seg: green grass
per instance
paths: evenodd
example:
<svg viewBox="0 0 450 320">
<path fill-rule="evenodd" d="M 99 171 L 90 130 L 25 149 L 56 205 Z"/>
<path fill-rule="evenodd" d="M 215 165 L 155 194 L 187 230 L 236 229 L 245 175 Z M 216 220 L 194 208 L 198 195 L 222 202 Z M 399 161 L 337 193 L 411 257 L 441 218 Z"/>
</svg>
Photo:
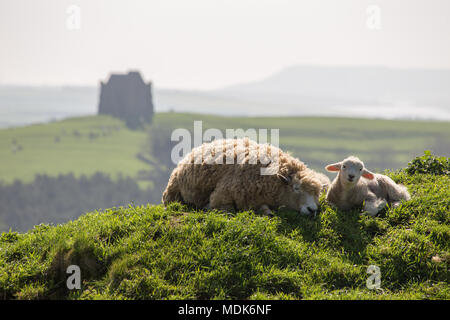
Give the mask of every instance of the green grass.
<svg viewBox="0 0 450 320">
<path fill-rule="evenodd" d="M 450 127 L 448 122 L 424 121 L 410 121 L 388 120 L 313 117 L 264 117 L 238 118 L 191 114 L 164 113 L 156 115 L 155 121 L 169 126 L 192 129 L 194 120 L 203 120 L 203 131 L 207 128 L 220 128 L 225 135 L 225 128 L 252 128 L 279 129 L 281 147 L 286 151 L 290 152 L 316 170 L 323 170 L 324 165 L 341 160 L 350 155 L 355 155 L 361 158 L 369 168 L 382 170 L 389 169 L 399 169 L 406 166 L 410 159 L 423 153 L 423 150 L 430 150 L 436 154 L 450 157 Z"/>
<path fill-rule="evenodd" d="M 47 174 L 51 176 L 55 176 L 72 172 L 77 177 L 84 175 L 90 176 L 99 171 L 109 174 L 115 179 L 119 174 L 126 176 L 135 177 L 139 170 L 148 169 L 147 165 L 137 159 L 136 155 L 140 150 L 141 145 L 145 142 L 146 134 L 142 131 L 132 131 L 126 128 L 122 121 L 106 116 L 88 117 L 74 118 L 57 122 L 0 130 L 0 180 L 9 183 L 16 179 L 26 182 L 31 182 L 37 174 Z M 14 146 L 21 146 L 21 150 L 13 152 Z"/>
<path fill-rule="evenodd" d="M 193 129 L 193 120 L 202 120 L 204 131 L 208 128 L 219 128 L 225 135 L 225 129 L 250 128 L 280 129 L 280 146 L 300 159 L 316 170 L 323 170 L 324 165 L 340 160 L 351 154 L 360 157 L 370 169 L 398 169 L 404 167 L 410 159 L 420 154 L 425 150 L 430 150 L 437 154 L 449 157 L 450 143 L 450 125 L 446 122 L 371 120 L 338 118 L 293 117 L 270 117 L 252 118 L 225 117 L 195 114 L 157 113 L 153 122 L 168 127 Z M 89 176 L 98 171 L 108 174 L 115 178 L 119 174 L 135 178 L 140 170 L 149 170 L 148 165 L 137 159 L 136 155 L 141 152 L 146 143 L 146 131 L 129 131 L 121 121 L 105 116 L 93 116 L 70 119 L 46 124 L 0 130 L 0 180 L 10 184 L 15 179 L 30 183 L 36 174 L 46 174 L 53 176 L 72 172 L 78 177 L 82 175 Z M 89 140 L 89 134 L 98 136 Z M 14 153 L 13 148 L 23 147 Z M 77 130 L 80 136 L 74 135 Z"/>
<path fill-rule="evenodd" d="M 0 298 L 13 299 L 275 299 L 450 299 L 449 273 L 448 266 L 450 255 L 450 177 L 446 175 L 419 174 L 409 175 L 401 171 L 388 173 L 397 182 L 407 185 L 413 199 L 394 209 L 387 209 L 378 217 L 359 216 L 357 209 L 351 212 L 337 211 L 327 205 L 322 197 L 320 215 L 316 218 L 305 217 L 289 211 L 280 211 L 272 218 L 260 216 L 250 211 L 233 214 L 191 211 L 176 203 L 165 210 L 161 205 L 112 209 L 87 214 L 72 222 L 56 226 L 40 225 L 25 234 L 3 233 L 0 238 Z M 82 271 L 82 290 L 68 291 L 65 286 L 66 269 L 69 264 L 78 264 Z M 381 268 L 381 290 L 371 290 L 366 287 L 368 265 L 375 265 Z"/>
</svg>

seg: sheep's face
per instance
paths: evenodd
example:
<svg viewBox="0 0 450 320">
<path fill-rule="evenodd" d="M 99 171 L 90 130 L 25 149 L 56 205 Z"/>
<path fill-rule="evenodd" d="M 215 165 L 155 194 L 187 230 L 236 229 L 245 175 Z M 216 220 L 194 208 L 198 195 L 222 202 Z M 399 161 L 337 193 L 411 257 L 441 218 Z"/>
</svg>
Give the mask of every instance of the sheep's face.
<svg viewBox="0 0 450 320">
<path fill-rule="evenodd" d="M 333 164 L 328 165 L 325 170 L 332 171 L 338 171 L 339 173 L 341 183 L 347 186 L 352 186 L 356 185 L 361 177 L 362 176 L 368 179 L 374 179 L 373 173 L 364 168 L 364 164 L 361 160 L 356 157 L 348 157 L 341 162 Z"/>
<path fill-rule="evenodd" d="M 322 185 L 319 180 L 308 177 L 301 178 L 297 175 L 292 175 L 289 179 L 287 187 L 288 190 L 285 194 L 285 201 L 287 206 L 292 209 L 298 211 L 303 214 L 307 215 L 311 214 L 315 216 L 318 210 L 319 206 L 319 197 L 321 190 Z"/>
</svg>

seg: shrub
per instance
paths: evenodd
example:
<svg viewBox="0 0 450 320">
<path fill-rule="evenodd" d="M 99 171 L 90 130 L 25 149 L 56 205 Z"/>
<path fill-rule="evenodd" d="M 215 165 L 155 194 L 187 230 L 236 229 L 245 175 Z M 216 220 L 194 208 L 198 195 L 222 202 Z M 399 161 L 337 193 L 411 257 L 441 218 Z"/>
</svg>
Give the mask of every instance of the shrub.
<svg viewBox="0 0 450 320">
<path fill-rule="evenodd" d="M 423 156 L 417 157 L 408 163 L 408 167 L 406 168 L 406 172 L 411 175 L 417 173 L 431 174 L 438 175 L 450 175 L 450 158 L 444 157 L 439 157 L 432 155 L 430 150 L 425 151 Z"/>
</svg>

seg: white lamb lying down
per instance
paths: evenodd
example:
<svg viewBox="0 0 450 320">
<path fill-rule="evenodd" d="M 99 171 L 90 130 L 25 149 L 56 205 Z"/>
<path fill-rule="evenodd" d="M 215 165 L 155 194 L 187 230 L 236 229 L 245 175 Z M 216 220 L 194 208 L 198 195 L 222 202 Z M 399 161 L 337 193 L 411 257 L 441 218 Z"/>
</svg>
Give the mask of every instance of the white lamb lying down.
<svg viewBox="0 0 450 320">
<path fill-rule="evenodd" d="M 396 207 L 404 200 L 408 200 L 411 198 L 405 186 L 396 184 L 392 179 L 384 175 L 372 173 L 364 167 L 364 163 L 356 157 L 352 156 L 340 162 L 326 166 L 326 171 L 339 172 L 337 176 L 331 184 L 327 193 L 327 201 L 342 210 L 347 210 L 364 204 L 364 210 L 373 217 L 385 207 L 388 202 L 392 207 Z M 360 179 L 362 175 L 363 179 Z"/>
</svg>

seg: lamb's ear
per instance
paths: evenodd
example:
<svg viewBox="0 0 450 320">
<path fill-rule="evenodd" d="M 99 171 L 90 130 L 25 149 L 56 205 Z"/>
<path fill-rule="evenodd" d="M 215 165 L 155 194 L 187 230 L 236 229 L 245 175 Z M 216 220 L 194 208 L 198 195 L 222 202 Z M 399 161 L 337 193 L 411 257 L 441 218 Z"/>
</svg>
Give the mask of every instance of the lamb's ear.
<svg viewBox="0 0 450 320">
<path fill-rule="evenodd" d="M 279 173 L 277 173 L 277 177 L 287 184 L 289 184 L 291 182 L 291 178 L 289 176 L 287 177 Z"/>
<path fill-rule="evenodd" d="M 339 163 L 330 164 L 325 167 L 326 170 L 330 172 L 340 171 L 342 163 L 341 162 L 337 162 Z"/>
<path fill-rule="evenodd" d="M 367 179 L 372 180 L 374 179 L 374 174 L 368 170 L 367 169 L 363 169 L 362 174 L 363 177 Z"/>
</svg>

